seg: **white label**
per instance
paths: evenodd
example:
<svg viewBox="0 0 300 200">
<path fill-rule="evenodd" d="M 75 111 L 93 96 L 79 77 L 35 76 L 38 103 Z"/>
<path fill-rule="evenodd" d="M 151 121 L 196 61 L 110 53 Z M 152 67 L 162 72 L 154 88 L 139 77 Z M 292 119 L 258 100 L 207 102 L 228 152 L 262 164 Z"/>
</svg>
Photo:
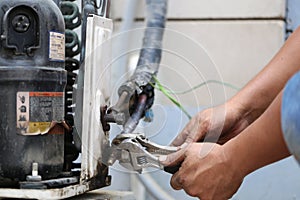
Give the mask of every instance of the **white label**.
<svg viewBox="0 0 300 200">
<path fill-rule="evenodd" d="M 63 61 L 65 60 L 65 35 L 61 33 L 55 32 L 50 32 L 50 36 L 49 51 L 49 56 L 50 60 Z"/>
<path fill-rule="evenodd" d="M 16 109 L 17 113 L 16 117 L 17 127 L 18 132 L 22 133 L 26 133 L 28 131 L 29 123 L 29 92 L 18 92 L 16 98 L 17 102 L 16 106 L 17 105 Z"/>
</svg>

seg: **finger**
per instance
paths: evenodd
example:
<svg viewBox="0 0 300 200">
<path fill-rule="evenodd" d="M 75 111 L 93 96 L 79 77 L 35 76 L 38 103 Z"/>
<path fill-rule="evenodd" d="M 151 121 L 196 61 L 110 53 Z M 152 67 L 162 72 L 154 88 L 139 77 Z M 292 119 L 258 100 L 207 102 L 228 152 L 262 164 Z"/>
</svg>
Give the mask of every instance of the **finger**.
<svg viewBox="0 0 300 200">
<path fill-rule="evenodd" d="M 189 182 L 187 178 L 190 174 L 189 167 L 189 163 L 188 165 L 186 158 L 182 163 L 181 167 L 179 169 L 172 177 L 170 183 L 173 189 L 174 188 L 176 190 L 185 189 L 185 186 L 189 185 Z"/>
<path fill-rule="evenodd" d="M 201 129 L 197 129 L 195 128 L 196 129 L 192 131 L 187 137 L 185 141 L 185 143 L 199 142 L 197 141 L 201 140 L 200 141 L 202 140 L 204 135 L 202 130 Z"/>
<path fill-rule="evenodd" d="M 173 146 L 179 146 L 183 144 L 186 140 L 189 134 L 189 131 L 185 129 L 179 134 L 178 134 L 176 138 L 172 141 L 170 145 Z"/>
<path fill-rule="evenodd" d="M 207 122 L 204 121 L 204 122 L 197 118 L 191 120 L 188 124 L 179 135 L 175 138 L 171 144 L 173 146 L 179 146 L 183 144 L 184 143 L 190 143 L 194 142 L 203 141 L 203 139 L 207 132 L 209 126 Z"/>
<path fill-rule="evenodd" d="M 179 146 L 183 144 L 189 136 L 189 135 L 193 129 L 197 121 L 196 117 L 193 117 L 187 124 L 177 137 L 172 141 L 171 145 L 174 146 Z"/>
<path fill-rule="evenodd" d="M 178 172 L 172 176 L 170 183 L 171 187 L 176 190 L 180 190 L 184 188 L 182 186 L 179 182 L 179 175 L 178 177 L 179 172 Z"/>
<path fill-rule="evenodd" d="M 178 151 L 174 153 L 172 153 L 168 155 L 159 156 L 159 161 L 165 166 L 172 166 L 179 165 L 184 159 L 185 155 L 186 147 L 184 147 Z"/>
</svg>

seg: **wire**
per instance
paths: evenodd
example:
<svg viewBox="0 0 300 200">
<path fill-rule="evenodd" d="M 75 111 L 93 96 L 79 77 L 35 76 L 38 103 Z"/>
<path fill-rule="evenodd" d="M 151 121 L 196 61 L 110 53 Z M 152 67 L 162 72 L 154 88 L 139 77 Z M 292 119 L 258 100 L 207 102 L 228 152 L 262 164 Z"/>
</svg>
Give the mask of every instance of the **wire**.
<svg viewBox="0 0 300 200">
<path fill-rule="evenodd" d="M 185 109 L 175 98 L 170 95 L 172 94 L 181 95 L 186 94 L 195 90 L 210 83 L 214 83 L 222 85 L 238 91 L 241 89 L 229 83 L 224 82 L 216 80 L 209 80 L 199 84 L 187 90 L 181 91 L 173 91 L 166 89 L 166 87 L 161 84 L 155 76 L 153 76 L 154 82 L 155 80 L 156 85 L 155 86 L 152 82 L 151 84 L 152 86 L 160 91 L 172 102 L 180 109 L 184 112 L 186 116 L 190 119 L 192 118 L 191 116 Z"/>
<path fill-rule="evenodd" d="M 156 84 L 158 85 L 156 87 L 155 85 L 151 83 L 151 84 L 153 87 L 158 89 L 159 90 L 172 102 L 180 109 L 184 112 L 189 119 L 193 118 L 191 116 L 185 109 L 175 98 L 170 95 L 169 91 L 165 89 L 155 76 L 153 76 L 153 80 L 154 79 Z"/>
<path fill-rule="evenodd" d="M 165 89 L 168 93 L 173 94 L 181 95 L 186 94 L 195 90 L 201 88 L 201 87 L 211 83 L 213 83 L 217 84 L 222 85 L 235 90 L 238 91 L 241 89 L 236 86 L 229 83 L 216 80 L 209 80 L 207 81 L 206 81 L 195 86 L 187 90 L 181 91 L 173 91 Z"/>
</svg>

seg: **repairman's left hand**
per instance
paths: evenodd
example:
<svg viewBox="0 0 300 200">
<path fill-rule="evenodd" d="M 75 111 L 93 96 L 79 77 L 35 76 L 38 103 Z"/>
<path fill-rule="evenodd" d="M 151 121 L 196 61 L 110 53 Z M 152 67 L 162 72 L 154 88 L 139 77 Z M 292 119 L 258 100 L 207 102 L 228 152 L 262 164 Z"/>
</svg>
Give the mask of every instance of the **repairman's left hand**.
<svg viewBox="0 0 300 200">
<path fill-rule="evenodd" d="M 171 186 L 176 190 L 184 189 L 186 193 L 192 196 L 200 198 L 203 200 L 223 200 L 231 198 L 238 189 L 242 182 L 244 176 L 240 175 L 239 170 L 236 166 L 233 166 L 229 156 L 227 155 L 222 146 L 212 143 L 190 143 L 188 146 L 184 147 L 179 151 L 160 159 L 162 164 L 166 166 L 173 166 L 182 163 L 180 169 L 171 177 Z"/>
</svg>

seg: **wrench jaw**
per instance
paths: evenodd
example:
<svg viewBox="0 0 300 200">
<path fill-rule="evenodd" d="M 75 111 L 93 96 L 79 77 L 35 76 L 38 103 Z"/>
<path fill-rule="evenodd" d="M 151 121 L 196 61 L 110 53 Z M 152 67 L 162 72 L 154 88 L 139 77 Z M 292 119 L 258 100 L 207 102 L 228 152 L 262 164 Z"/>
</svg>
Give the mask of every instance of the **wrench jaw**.
<svg viewBox="0 0 300 200">
<path fill-rule="evenodd" d="M 108 160 L 111 160 L 110 165 L 111 165 L 117 160 L 119 160 L 119 164 L 131 171 L 135 171 L 139 173 L 143 173 L 143 169 L 150 167 L 160 169 L 164 169 L 164 166 L 160 163 L 159 158 L 160 155 L 165 155 L 176 151 L 179 149 L 176 147 L 167 147 L 159 145 L 149 141 L 143 134 L 120 134 L 113 140 L 112 145 L 111 158 Z"/>
<path fill-rule="evenodd" d="M 127 139 L 121 142 L 118 146 L 119 149 L 121 149 L 121 152 L 119 161 L 120 165 L 121 165 L 131 171 L 135 171 L 139 173 L 142 173 L 144 168 L 152 167 L 160 169 L 163 169 L 163 166 L 159 161 L 158 157 L 155 156 L 150 153 L 134 138 L 135 139 Z"/>
<path fill-rule="evenodd" d="M 122 155 L 122 159 L 119 160 L 119 164 L 131 171 L 135 171 L 141 174 L 144 170 L 146 168 L 151 167 L 161 169 L 163 169 L 163 167 L 159 162 L 158 158 L 154 156 L 151 155 L 151 156 L 152 157 L 134 153 L 130 153 L 127 151 L 123 150 Z"/>
</svg>

